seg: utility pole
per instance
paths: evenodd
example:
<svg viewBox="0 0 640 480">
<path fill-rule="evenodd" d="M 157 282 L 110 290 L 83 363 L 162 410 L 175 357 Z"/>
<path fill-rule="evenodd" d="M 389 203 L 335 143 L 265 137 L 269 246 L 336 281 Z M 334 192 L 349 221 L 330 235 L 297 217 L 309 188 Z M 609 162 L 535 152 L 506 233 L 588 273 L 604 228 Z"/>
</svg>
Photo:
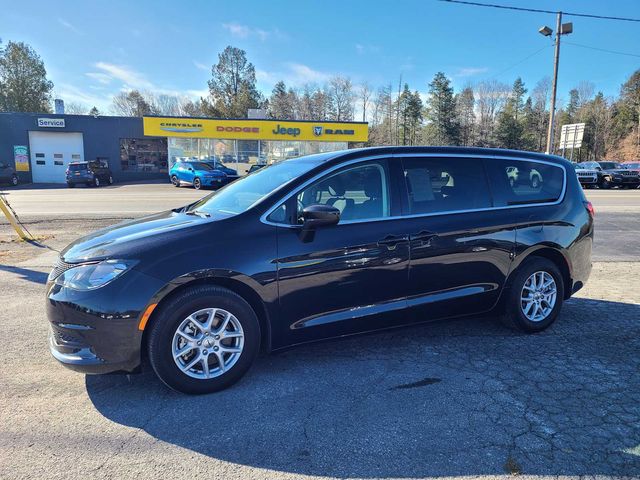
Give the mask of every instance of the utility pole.
<svg viewBox="0 0 640 480">
<path fill-rule="evenodd" d="M 546 154 L 553 154 L 553 147 L 555 120 L 555 110 L 557 86 L 558 71 L 560 51 L 561 25 L 562 17 L 562 12 L 558 12 L 557 15 L 555 42 L 554 67 L 552 90 L 552 94 L 550 102 L 550 113 L 548 131 L 547 137 Z"/>
<path fill-rule="evenodd" d="M 550 110 L 546 149 L 544 153 L 553 154 L 553 145 L 555 125 L 556 96 L 557 90 L 557 84 L 560 50 L 560 43 L 561 35 L 572 33 L 573 25 L 570 23 L 562 24 L 562 13 L 560 10 L 557 14 L 557 18 L 555 34 L 554 74 L 553 74 L 552 93 L 550 103 Z M 539 29 L 539 33 L 545 36 L 549 36 L 553 33 L 552 29 L 546 26 L 544 26 Z"/>
</svg>

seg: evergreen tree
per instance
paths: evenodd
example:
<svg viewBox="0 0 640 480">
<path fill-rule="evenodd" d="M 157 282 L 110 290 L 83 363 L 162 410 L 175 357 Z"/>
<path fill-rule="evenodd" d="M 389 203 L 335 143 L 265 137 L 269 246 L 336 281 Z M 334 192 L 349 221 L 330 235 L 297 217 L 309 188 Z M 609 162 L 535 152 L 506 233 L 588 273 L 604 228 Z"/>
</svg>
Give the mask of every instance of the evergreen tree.
<svg viewBox="0 0 640 480">
<path fill-rule="evenodd" d="M 246 118 L 248 109 L 260 107 L 263 102 L 262 97 L 258 91 L 256 85 L 255 69 L 252 63 L 248 62 L 245 51 L 235 47 L 228 46 L 218 57 L 218 63 L 212 67 L 212 78 L 208 83 L 210 92 L 211 102 L 207 102 L 206 107 L 209 111 L 207 113 L 213 116 L 219 116 L 223 118 Z"/>
<path fill-rule="evenodd" d="M 473 90 L 471 87 L 466 87 L 456 97 L 456 104 L 458 120 L 460 127 L 460 144 L 464 146 L 474 145 L 474 134 L 475 114 L 474 110 L 475 106 L 475 100 Z"/>
<path fill-rule="evenodd" d="M 427 101 L 426 118 L 428 123 L 425 132 L 427 141 L 432 144 L 439 145 L 458 145 L 460 142 L 460 126 L 457 120 L 456 111 L 456 104 L 452 88 L 449 79 L 445 76 L 443 72 L 437 72 L 433 80 L 429 85 L 429 96 Z"/>
<path fill-rule="evenodd" d="M 518 149 L 522 149 L 526 147 L 525 132 L 522 115 L 524 108 L 524 96 L 527 90 L 524 88 L 524 84 L 519 77 L 514 83 L 511 94 L 498 116 L 495 134 L 495 139 L 497 146 L 501 148 Z"/>
</svg>

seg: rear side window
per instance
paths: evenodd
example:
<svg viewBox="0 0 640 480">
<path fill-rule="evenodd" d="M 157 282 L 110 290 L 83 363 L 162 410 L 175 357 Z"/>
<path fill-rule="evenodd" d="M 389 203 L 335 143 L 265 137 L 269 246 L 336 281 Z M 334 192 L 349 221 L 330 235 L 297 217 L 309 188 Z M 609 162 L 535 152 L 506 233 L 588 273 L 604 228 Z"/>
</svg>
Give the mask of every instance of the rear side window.
<svg viewBox="0 0 640 480">
<path fill-rule="evenodd" d="M 475 209 L 491 207 L 491 199 L 485 176 L 482 160 L 478 159 L 454 158 L 411 158 L 402 160 L 409 203 L 409 214 L 422 214 Z"/>
<path fill-rule="evenodd" d="M 495 207 L 533 203 L 544 203 L 557 201 L 562 193 L 564 182 L 564 169 L 559 166 L 536 162 L 502 159 L 486 159 L 485 164 L 494 200 Z"/>
<path fill-rule="evenodd" d="M 69 171 L 80 171 L 87 170 L 87 164 L 70 164 L 68 167 Z"/>
</svg>

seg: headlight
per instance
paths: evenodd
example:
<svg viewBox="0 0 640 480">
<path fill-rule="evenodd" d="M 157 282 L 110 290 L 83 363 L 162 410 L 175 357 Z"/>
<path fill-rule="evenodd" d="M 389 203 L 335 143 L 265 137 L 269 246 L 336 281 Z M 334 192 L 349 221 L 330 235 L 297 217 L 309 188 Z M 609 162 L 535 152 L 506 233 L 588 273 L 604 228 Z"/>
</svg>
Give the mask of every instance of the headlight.
<svg viewBox="0 0 640 480">
<path fill-rule="evenodd" d="M 135 263 L 131 261 L 115 260 L 107 260 L 97 263 L 80 265 L 67 270 L 57 277 L 55 281 L 56 284 L 77 290 L 91 290 L 99 288 L 111 282 L 120 276 L 130 268 Z"/>
</svg>

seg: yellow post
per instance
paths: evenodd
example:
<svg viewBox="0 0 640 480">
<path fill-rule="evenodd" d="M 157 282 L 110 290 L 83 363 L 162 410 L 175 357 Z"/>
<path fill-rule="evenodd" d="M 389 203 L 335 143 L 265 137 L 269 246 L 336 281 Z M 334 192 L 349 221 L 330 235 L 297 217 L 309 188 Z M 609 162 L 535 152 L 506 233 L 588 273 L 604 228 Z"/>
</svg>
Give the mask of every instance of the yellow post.
<svg viewBox="0 0 640 480">
<path fill-rule="evenodd" d="M 34 240 L 29 236 L 28 236 L 19 224 L 2 197 L 0 195 L 0 208 L 16 232 L 22 240 Z"/>
</svg>

